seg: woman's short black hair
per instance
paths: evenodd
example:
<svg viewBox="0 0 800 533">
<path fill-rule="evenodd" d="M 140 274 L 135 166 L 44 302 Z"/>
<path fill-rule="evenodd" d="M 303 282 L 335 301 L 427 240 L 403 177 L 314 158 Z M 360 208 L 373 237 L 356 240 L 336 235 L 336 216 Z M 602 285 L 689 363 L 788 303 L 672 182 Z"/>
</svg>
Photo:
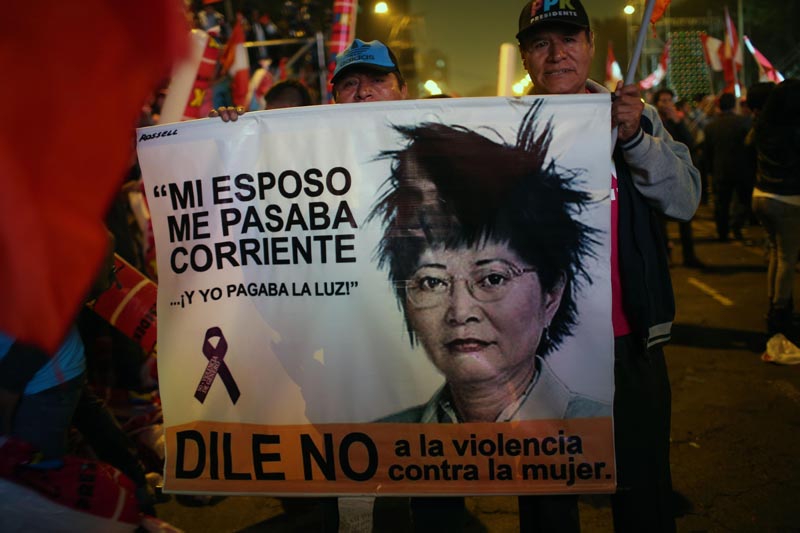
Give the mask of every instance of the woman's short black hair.
<svg viewBox="0 0 800 533">
<path fill-rule="evenodd" d="M 403 281 L 409 279 L 425 250 L 430 247 L 458 248 L 474 246 L 489 242 L 505 243 L 536 271 L 543 289 L 548 292 L 563 282 L 565 286 L 561 303 L 549 327 L 550 344 L 538 350 L 543 354 L 558 346 L 577 322 L 576 296 L 579 278 L 592 283 L 584 264 L 586 256 L 593 256 L 592 246 L 598 242 L 592 237 L 596 230 L 573 218 L 591 201 L 589 193 L 569 188 L 579 173 L 557 166 L 547 154 L 552 137 L 552 122 L 539 119 L 543 100 L 536 100 L 524 116 L 514 145 L 495 141 L 467 128 L 433 123 L 394 127 L 407 141 L 405 148 L 381 153 L 380 158 L 392 159 L 391 174 L 384 185 L 385 191 L 373 207 L 368 219 L 380 218 L 385 229 L 376 254 L 380 267 L 388 267 L 390 280 L 395 284 L 397 298 L 406 316 L 406 324 L 413 344 L 416 340 L 409 324 Z"/>
</svg>

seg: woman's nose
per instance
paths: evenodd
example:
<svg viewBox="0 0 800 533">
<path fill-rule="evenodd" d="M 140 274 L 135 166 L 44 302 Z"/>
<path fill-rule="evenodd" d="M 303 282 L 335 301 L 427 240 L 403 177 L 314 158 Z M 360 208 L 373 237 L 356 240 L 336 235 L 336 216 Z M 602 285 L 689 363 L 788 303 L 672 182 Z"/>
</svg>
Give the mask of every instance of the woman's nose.
<svg viewBox="0 0 800 533">
<path fill-rule="evenodd" d="M 448 302 L 447 318 L 448 322 L 458 324 L 465 323 L 472 320 L 478 320 L 480 315 L 480 302 L 474 298 L 467 284 L 466 280 L 454 280 L 451 289 Z"/>
</svg>

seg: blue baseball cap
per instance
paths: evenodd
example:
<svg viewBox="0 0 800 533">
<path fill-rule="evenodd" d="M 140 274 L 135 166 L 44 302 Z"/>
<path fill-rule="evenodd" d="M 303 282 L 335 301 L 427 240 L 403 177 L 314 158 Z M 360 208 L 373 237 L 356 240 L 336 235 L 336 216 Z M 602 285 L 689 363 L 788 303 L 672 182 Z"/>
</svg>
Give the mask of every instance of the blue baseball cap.
<svg viewBox="0 0 800 533">
<path fill-rule="evenodd" d="M 336 63 L 332 79 L 332 83 L 336 83 L 338 77 L 346 70 L 352 67 L 362 67 L 368 69 L 386 73 L 395 72 L 402 86 L 403 78 L 399 69 L 397 59 L 389 48 L 384 44 L 377 40 L 366 42 L 356 38 L 342 53 L 337 56 Z"/>
</svg>

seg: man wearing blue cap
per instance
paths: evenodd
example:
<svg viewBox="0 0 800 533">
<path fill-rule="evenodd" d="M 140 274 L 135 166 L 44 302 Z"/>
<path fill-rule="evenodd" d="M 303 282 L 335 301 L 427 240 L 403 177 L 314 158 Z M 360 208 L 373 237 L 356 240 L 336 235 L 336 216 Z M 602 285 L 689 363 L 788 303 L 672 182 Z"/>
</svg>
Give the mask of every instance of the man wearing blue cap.
<svg viewBox="0 0 800 533">
<path fill-rule="evenodd" d="M 614 433 L 618 491 L 611 499 L 615 532 L 675 531 L 669 453 L 671 396 L 662 346 L 669 340 L 675 310 L 663 232 L 658 221 L 662 215 L 687 222 L 693 216 L 700 199 L 700 178 L 685 145 L 673 141 L 654 108 L 642 102 L 637 86 L 619 83 L 611 98 L 611 121 L 616 130 L 612 180 L 611 237 L 612 319 L 615 353 Z M 587 78 L 595 50 L 588 15 L 579 0 L 537 0 L 527 3 L 520 13 L 517 37 L 523 64 L 534 84 L 533 94 L 575 94 L 608 92 L 603 86 Z M 541 514 L 559 513 L 558 531 L 577 531 L 580 527 L 575 496 L 526 497 L 520 501 L 520 521 L 527 531 L 550 529 L 542 525 Z"/>
<path fill-rule="evenodd" d="M 358 103 L 362 102 L 404 100 L 407 95 L 407 86 L 401 73 L 395 56 L 387 46 L 376 40 L 366 42 L 356 39 L 337 58 L 336 65 L 332 79 L 334 99 L 336 103 Z"/>
<path fill-rule="evenodd" d="M 396 57 L 386 45 L 377 40 L 366 42 L 356 38 L 348 48 L 338 55 L 332 80 L 335 103 L 354 103 L 403 100 L 407 97 L 407 85 L 400 71 Z M 245 112 L 243 107 L 223 106 L 209 112 L 209 117 L 220 116 L 224 122 L 235 121 Z"/>
</svg>

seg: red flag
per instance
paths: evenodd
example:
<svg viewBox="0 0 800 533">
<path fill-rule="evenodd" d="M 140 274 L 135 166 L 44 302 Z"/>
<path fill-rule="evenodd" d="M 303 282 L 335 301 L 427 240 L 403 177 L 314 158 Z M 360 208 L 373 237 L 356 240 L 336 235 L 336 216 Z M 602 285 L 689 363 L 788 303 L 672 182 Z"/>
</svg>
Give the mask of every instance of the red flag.
<svg viewBox="0 0 800 533">
<path fill-rule="evenodd" d="M 655 25 L 663 16 L 670 3 L 671 0 L 655 0 L 654 8 L 651 16 L 650 23 Z"/>
<path fill-rule="evenodd" d="M 8 104 L 4 113 L 5 127 L 0 130 L 0 168 L 4 169 L 0 189 L 0 278 L 4 303 L 0 312 L 0 331 L 54 353 L 86 296 L 105 253 L 107 233 L 102 219 L 132 160 L 135 124 L 145 99 L 168 74 L 172 62 L 185 50 L 187 30 L 181 2 L 156 0 L 130 2 L 84 1 L 77 10 L 73 3 L 60 0 L 42 0 L 33 4 L 14 2 L 4 6 L 4 15 L 15 22 L 4 29 L 5 46 L 0 47 L 0 61 L 6 72 L 14 72 L 14 80 L 0 84 L 0 100 Z M 60 90 L 39 80 L 58 80 Z"/>
<path fill-rule="evenodd" d="M 245 39 L 242 21 L 243 16 L 237 13 L 237 20 L 232 32 L 231 36 L 221 57 L 222 71 L 229 74 L 232 78 L 231 89 L 232 97 L 234 105 L 248 107 L 249 101 L 249 91 L 248 91 L 250 75 L 249 60 L 247 52 L 244 46 Z"/>
<path fill-rule="evenodd" d="M 609 40 L 607 54 L 606 67 L 605 86 L 612 92 L 616 89 L 617 83 L 623 79 L 620 66 L 615 57 L 612 46 L 612 42 Z"/>
<path fill-rule="evenodd" d="M 738 79 L 737 72 L 741 69 L 743 62 L 743 56 L 736 29 L 730 17 L 727 7 L 725 7 L 725 38 L 720 51 L 724 77 L 728 86 L 724 91 L 732 93 L 734 86 L 738 86 Z"/>
<path fill-rule="evenodd" d="M 755 59 L 759 69 L 759 81 L 771 81 L 778 84 L 784 80 L 783 76 L 760 51 L 755 48 L 749 38 L 744 34 L 743 39 L 748 49 Z"/>
</svg>

